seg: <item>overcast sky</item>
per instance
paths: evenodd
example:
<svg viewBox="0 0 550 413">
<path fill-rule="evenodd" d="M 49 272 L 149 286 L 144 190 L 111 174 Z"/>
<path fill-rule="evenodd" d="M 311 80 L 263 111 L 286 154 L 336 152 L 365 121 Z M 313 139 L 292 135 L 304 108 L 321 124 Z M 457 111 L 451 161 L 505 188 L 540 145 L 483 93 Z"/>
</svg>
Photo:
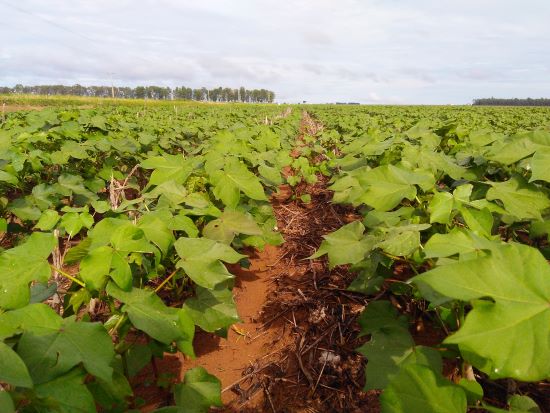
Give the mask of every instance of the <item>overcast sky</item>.
<svg viewBox="0 0 550 413">
<path fill-rule="evenodd" d="M 352 101 L 367 103 L 470 103 L 475 97 L 550 97 L 550 1 L 543 0 L 195 0 L 0 0 L 0 85 L 61 83 L 66 84 L 110 84 L 111 73 L 115 84 L 133 86 L 144 84 L 199 87 L 228 86 L 264 87 L 275 91 L 279 102 L 319 102 Z"/>
</svg>

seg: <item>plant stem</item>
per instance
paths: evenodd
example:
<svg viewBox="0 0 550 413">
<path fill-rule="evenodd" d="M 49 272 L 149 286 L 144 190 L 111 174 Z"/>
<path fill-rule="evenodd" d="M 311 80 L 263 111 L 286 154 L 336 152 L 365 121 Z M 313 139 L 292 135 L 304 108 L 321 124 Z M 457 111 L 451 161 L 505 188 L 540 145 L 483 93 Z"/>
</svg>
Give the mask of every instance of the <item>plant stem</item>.
<svg viewBox="0 0 550 413">
<path fill-rule="evenodd" d="M 171 280 L 175 275 L 178 269 L 175 269 L 162 283 L 155 288 L 155 293 L 161 290 L 167 282 Z"/>
<path fill-rule="evenodd" d="M 126 320 L 127 319 L 127 315 L 125 312 L 119 319 L 116 324 L 109 332 L 110 335 L 112 336 L 120 327 Z"/>
<path fill-rule="evenodd" d="M 51 269 L 52 269 L 70 280 L 83 287 L 85 287 L 85 283 L 84 283 L 76 278 L 60 269 L 57 268 L 51 264 L 50 265 Z"/>
</svg>

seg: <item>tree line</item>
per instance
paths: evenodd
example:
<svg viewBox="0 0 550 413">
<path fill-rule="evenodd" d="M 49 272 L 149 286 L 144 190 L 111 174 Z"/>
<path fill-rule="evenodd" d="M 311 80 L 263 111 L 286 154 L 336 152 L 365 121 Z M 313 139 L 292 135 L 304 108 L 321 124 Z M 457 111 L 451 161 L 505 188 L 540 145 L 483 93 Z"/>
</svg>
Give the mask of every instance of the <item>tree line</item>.
<svg viewBox="0 0 550 413">
<path fill-rule="evenodd" d="M 490 98 L 486 98 L 476 99 L 473 101 L 473 105 L 494 106 L 550 106 L 550 99 L 546 98 L 535 98 L 537 99 L 529 98 L 523 99 L 513 98 L 509 99 L 503 98 L 496 98 L 492 97 Z"/>
<path fill-rule="evenodd" d="M 215 102 L 272 103 L 275 98 L 275 92 L 264 89 L 228 88 L 217 87 L 212 89 L 202 88 L 177 87 L 173 89 L 169 87 L 151 86 L 124 87 L 112 86 L 83 86 L 78 84 L 70 86 L 62 85 L 44 85 L 26 86 L 19 84 L 13 87 L 0 87 L 0 94 L 16 94 L 77 96 L 91 97 L 139 99 L 169 100 L 176 99 Z"/>
</svg>

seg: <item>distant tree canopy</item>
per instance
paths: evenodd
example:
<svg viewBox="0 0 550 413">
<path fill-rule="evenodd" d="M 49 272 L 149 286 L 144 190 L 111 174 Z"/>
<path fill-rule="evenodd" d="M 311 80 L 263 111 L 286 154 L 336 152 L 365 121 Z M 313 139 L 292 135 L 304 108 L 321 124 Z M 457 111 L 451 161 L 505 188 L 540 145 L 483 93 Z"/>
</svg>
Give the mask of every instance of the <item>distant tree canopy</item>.
<svg viewBox="0 0 550 413">
<path fill-rule="evenodd" d="M 62 85 L 47 85 L 25 86 L 19 84 L 14 87 L 0 87 L 0 94 L 21 94 L 44 95 L 63 95 L 93 97 L 112 97 L 113 93 L 116 98 L 167 100 L 176 99 L 182 99 L 199 101 L 220 102 L 272 103 L 275 98 L 275 92 L 264 89 L 248 89 L 241 87 L 237 89 L 217 87 L 212 89 L 202 88 L 194 89 L 183 86 L 174 88 L 155 86 L 120 87 L 106 86 L 83 86 L 78 84 L 70 86 Z"/>
<path fill-rule="evenodd" d="M 516 98 L 508 99 L 496 98 L 492 97 L 490 98 L 475 99 L 473 102 L 473 105 L 496 106 L 550 106 L 550 99 L 546 98 L 541 98 L 531 99 L 533 98 L 520 99 Z"/>
</svg>

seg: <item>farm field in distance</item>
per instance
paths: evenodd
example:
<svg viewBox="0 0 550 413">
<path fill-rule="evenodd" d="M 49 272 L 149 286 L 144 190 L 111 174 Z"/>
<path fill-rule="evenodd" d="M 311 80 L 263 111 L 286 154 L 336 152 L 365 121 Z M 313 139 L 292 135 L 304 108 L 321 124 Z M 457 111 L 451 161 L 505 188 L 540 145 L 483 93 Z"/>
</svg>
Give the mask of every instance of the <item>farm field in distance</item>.
<svg viewBox="0 0 550 413">
<path fill-rule="evenodd" d="M 550 108 L 535 107 L 222 104 L 176 101 L 155 101 L 0 95 L 0 412 L 244 412 L 550 412 Z"/>
</svg>

